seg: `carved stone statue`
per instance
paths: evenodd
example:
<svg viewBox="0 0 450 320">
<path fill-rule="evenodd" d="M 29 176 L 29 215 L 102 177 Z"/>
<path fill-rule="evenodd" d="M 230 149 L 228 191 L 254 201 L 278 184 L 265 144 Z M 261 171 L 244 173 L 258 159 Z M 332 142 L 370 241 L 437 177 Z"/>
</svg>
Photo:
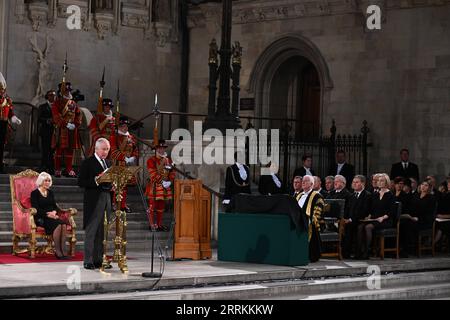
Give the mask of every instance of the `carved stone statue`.
<svg viewBox="0 0 450 320">
<path fill-rule="evenodd" d="M 232 63 L 235 64 L 241 64 L 242 54 L 242 48 L 239 41 L 236 41 L 234 46 L 232 48 Z"/>
<path fill-rule="evenodd" d="M 39 70 L 38 83 L 35 95 L 31 103 L 35 105 L 39 103 L 46 93 L 49 88 L 48 86 L 50 73 L 49 71 L 51 69 L 47 60 L 51 47 L 53 43 L 53 39 L 47 34 L 46 37 L 46 41 L 45 48 L 41 49 L 38 44 L 37 38 L 37 34 L 34 34 L 29 40 L 31 44 L 33 50 L 37 55 L 37 61 L 39 65 Z"/>
</svg>

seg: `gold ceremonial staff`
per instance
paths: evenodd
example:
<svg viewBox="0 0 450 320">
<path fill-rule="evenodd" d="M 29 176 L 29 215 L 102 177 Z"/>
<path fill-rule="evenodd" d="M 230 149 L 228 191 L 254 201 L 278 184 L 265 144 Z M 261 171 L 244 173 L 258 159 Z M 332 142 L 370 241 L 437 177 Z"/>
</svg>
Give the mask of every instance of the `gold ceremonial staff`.
<svg viewBox="0 0 450 320">
<path fill-rule="evenodd" d="M 99 183 L 107 182 L 112 184 L 115 191 L 115 196 L 113 200 L 116 206 L 115 217 L 116 234 L 114 240 L 114 252 L 112 261 L 117 263 L 122 273 L 128 273 L 126 250 L 127 241 L 126 236 L 127 222 L 126 211 L 122 211 L 121 206 L 123 198 L 122 194 L 123 190 L 140 169 L 138 166 L 122 167 L 118 166 L 112 166 L 96 181 Z M 107 257 L 107 236 L 109 227 L 108 220 L 105 212 L 104 224 L 103 259 L 101 270 L 103 272 L 111 264 Z M 118 88 L 117 97 L 117 117 L 119 117 L 119 101 L 120 97 Z"/>
</svg>

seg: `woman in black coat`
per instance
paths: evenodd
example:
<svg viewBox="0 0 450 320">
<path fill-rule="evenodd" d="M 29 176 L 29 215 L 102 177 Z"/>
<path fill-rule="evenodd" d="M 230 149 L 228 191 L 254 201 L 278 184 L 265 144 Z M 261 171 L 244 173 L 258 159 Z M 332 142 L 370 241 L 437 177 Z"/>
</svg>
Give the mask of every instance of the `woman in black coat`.
<svg viewBox="0 0 450 320">
<path fill-rule="evenodd" d="M 55 201 L 53 192 L 50 189 L 52 182 L 51 176 L 47 172 L 42 172 L 38 177 L 36 183 L 38 188 L 31 193 L 31 206 L 37 210 L 35 217 L 36 225 L 44 228 L 47 235 L 52 235 L 55 246 L 55 256 L 59 259 L 67 259 L 65 252 L 65 247 L 66 231 L 65 222 L 61 220 L 57 214 L 58 209 Z"/>
<path fill-rule="evenodd" d="M 410 252 L 410 248 L 411 244 L 416 244 L 416 239 L 417 241 L 419 231 L 433 228 L 432 227 L 434 217 L 434 213 L 436 209 L 436 198 L 431 194 L 432 188 L 431 184 L 427 181 L 424 181 L 420 186 L 420 194 L 415 194 L 413 198 L 410 213 L 402 216 L 400 227 L 401 256 L 406 258 Z"/>
<path fill-rule="evenodd" d="M 368 255 L 373 235 L 373 231 L 392 227 L 395 207 L 395 195 L 389 190 L 390 182 L 389 176 L 386 174 L 379 174 L 377 183 L 378 191 L 374 193 L 372 198 L 371 213 L 367 218 L 365 222 L 361 222 L 358 228 L 358 243 L 357 258 L 368 259 L 369 255 Z"/>
</svg>

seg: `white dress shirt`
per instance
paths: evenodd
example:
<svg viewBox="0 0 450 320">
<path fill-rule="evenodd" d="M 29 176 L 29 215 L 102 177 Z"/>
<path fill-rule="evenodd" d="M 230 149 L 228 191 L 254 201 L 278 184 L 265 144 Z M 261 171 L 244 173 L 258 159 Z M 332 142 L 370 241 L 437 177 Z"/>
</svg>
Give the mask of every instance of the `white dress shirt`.
<svg viewBox="0 0 450 320">
<path fill-rule="evenodd" d="M 239 170 L 239 172 L 241 179 L 245 181 L 247 178 L 247 173 L 244 166 L 241 164 L 237 162 L 236 163 L 236 164 Z"/>
<path fill-rule="evenodd" d="M 306 171 L 305 175 L 313 176 L 313 175 L 310 170 L 310 168 L 308 168 L 304 167 L 305 171 Z"/>
<path fill-rule="evenodd" d="M 337 174 L 339 175 L 342 169 L 345 164 L 345 162 L 341 164 L 338 163 L 337 168 Z"/>
<path fill-rule="evenodd" d="M 277 175 L 272 173 L 271 175 L 274 182 L 277 186 L 279 188 L 281 188 L 281 183 L 277 176 L 275 176 Z"/>
<path fill-rule="evenodd" d="M 312 191 L 312 188 L 311 190 L 305 193 L 303 193 L 298 202 L 299 205 L 302 209 L 304 205 L 307 198 Z"/>
</svg>

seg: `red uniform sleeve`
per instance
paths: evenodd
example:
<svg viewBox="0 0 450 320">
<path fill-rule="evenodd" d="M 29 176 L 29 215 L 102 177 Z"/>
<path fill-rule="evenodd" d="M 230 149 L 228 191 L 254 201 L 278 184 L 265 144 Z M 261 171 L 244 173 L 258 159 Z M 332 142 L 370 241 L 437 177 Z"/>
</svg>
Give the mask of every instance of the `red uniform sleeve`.
<svg viewBox="0 0 450 320">
<path fill-rule="evenodd" d="M 76 104 L 74 123 L 77 128 L 79 128 L 81 126 L 82 122 L 82 115 L 81 110 Z M 73 102 L 74 104 L 76 103 L 74 102 Z"/>
<path fill-rule="evenodd" d="M 51 110 L 52 112 L 52 118 L 55 125 L 59 127 L 65 127 L 67 124 L 63 119 L 58 109 L 58 104 L 55 102 L 52 106 Z"/>
</svg>

